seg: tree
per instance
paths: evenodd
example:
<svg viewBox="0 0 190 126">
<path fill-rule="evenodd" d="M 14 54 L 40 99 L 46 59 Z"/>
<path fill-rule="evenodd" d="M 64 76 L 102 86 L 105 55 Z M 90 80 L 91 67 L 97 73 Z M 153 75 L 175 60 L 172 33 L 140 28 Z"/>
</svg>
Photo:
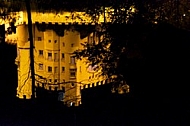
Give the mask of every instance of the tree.
<svg viewBox="0 0 190 126">
<path fill-rule="evenodd" d="M 17 18 L 16 12 L 19 12 L 22 8 L 18 5 L 20 5 L 19 3 L 21 2 L 17 1 L 18 0 L 8 2 L 3 0 L 3 1 L 0 2 L 0 23 L 3 24 L 8 24 L 9 22 L 9 26 L 6 31 L 8 31 L 5 33 L 10 34 L 12 34 L 13 31 L 15 34 L 16 30 L 15 23 L 18 17 Z"/>
<path fill-rule="evenodd" d="M 104 23 L 101 27 L 102 31 L 95 31 L 99 34 L 103 36 L 102 40 L 97 44 L 93 43 L 93 44 L 86 43 L 83 50 L 79 50 L 75 52 L 77 58 L 85 57 L 92 64 L 99 64 L 102 68 L 102 76 L 105 76 L 109 78 L 114 78 L 115 86 L 118 87 L 121 83 L 125 84 L 126 83 L 130 84 L 132 78 L 131 74 L 137 72 L 145 62 L 148 56 L 147 52 L 147 48 L 153 48 L 149 46 L 152 45 L 151 41 L 154 34 L 161 27 L 165 27 L 171 29 L 174 27 L 186 29 L 189 27 L 188 18 L 189 20 L 189 9 L 188 11 L 189 3 L 187 0 L 179 1 L 172 0 L 158 1 L 147 0 L 143 1 L 123 1 L 119 3 L 113 0 L 108 11 L 110 10 L 109 14 L 111 23 Z M 87 12 L 96 18 L 99 12 L 104 12 L 105 7 L 98 7 Z M 164 30 L 165 28 L 161 29 Z"/>
</svg>

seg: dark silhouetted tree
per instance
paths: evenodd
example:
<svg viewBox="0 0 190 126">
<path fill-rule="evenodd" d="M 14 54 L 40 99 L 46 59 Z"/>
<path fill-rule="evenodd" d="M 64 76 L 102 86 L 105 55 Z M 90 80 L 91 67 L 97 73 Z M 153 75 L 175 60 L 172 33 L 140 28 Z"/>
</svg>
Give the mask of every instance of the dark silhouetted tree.
<svg viewBox="0 0 190 126">
<path fill-rule="evenodd" d="M 121 1 L 121 3 L 114 1 L 110 2 L 110 12 L 110 22 L 105 21 L 101 26 L 101 30 L 95 31 L 99 34 L 103 36 L 102 40 L 98 43 L 89 44 L 89 43 L 84 44 L 84 49 L 75 52 L 77 58 L 86 57 L 89 62 L 95 65 L 96 63 L 102 67 L 102 75 L 110 78 L 114 78 L 115 86 L 117 86 L 124 82 L 130 84 L 131 82 L 132 75 L 137 76 L 141 76 L 143 73 L 140 75 L 140 70 L 146 61 L 147 57 L 147 52 L 150 53 L 147 48 L 154 48 L 149 46 L 154 42 L 152 38 L 160 26 L 165 30 L 174 27 L 183 29 L 187 29 L 189 26 L 188 20 L 189 18 L 189 9 L 188 11 L 189 3 L 187 0 L 180 1 L 172 0 L 158 1 L 160 0 L 151 1 L 153 0 L 135 1 L 129 1 Z M 88 13 L 95 17 L 101 12 L 104 14 L 105 6 L 98 6 L 93 9 L 88 11 Z M 96 21 L 96 17 L 92 19 Z M 111 12 L 112 8 L 114 12 Z M 164 44 L 161 46 L 165 46 Z"/>
</svg>

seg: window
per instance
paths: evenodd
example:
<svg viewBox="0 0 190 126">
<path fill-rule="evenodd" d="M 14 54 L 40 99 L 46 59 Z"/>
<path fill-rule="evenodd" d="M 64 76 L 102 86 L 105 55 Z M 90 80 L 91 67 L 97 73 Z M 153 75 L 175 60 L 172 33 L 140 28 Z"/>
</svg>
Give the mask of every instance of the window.
<svg viewBox="0 0 190 126">
<path fill-rule="evenodd" d="M 49 88 L 50 92 L 52 88 L 51 87 L 50 85 Z"/>
<path fill-rule="evenodd" d="M 64 42 L 62 43 L 63 47 L 65 47 L 65 43 Z"/>
<path fill-rule="evenodd" d="M 39 56 L 43 56 L 43 50 L 39 50 Z"/>
<path fill-rule="evenodd" d="M 70 69 L 71 72 L 76 72 L 76 69 Z"/>
<path fill-rule="evenodd" d="M 71 64 L 75 64 L 75 57 L 73 56 L 70 57 L 70 62 Z"/>
<path fill-rule="evenodd" d="M 76 77 L 76 69 L 70 69 L 70 77 Z"/>
<path fill-rule="evenodd" d="M 58 87 L 53 88 L 55 89 L 56 92 L 58 89 Z M 55 83 L 56 83 L 56 82 L 55 81 Z"/>
<path fill-rule="evenodd" d="M 76 77 L 76 73 L 74 72 L 70 72 L 70 77 Z"/>
<path fill-rule="evenodd" d="M 52 79 L 49 79 L 50 84 L 52 81 Z"/>
<path fill-rule="evenodd" d="M 64 53 L 62 53 L 62 59 L 66 58 L 65 57 Z"/>
<path fill-rule="evenodd" d="M 40 37 L 36 38 L 39 40 L 37 41 L 42 41 L 42 38 Z"/>
<path fill-rule="evenodd" d="M 53 81 L 56 83 L 59 81 L 56 79 Z"/>
<path fill-rule="evenodd" d="M 57 40 L 54 40 L 54 43 L 57 43 Z"/>
<path fill-rule="evenodd" d="M 71 47 L 74 47 L 74 44 L 71 44 Z"/>
<path fill-rule="evenodd" d="M 62 72 L 65 72 L 65 67 L 62 67 Z"/>
<path fill-rule="evenodd" d="M 48 66 L 48 72 L 52 72 L 52 67 Z"/>
<path fill-rule="evenodd" d="M 51 43 L 51 40 L 48 40 L 49 43 Z"/>
<path fill-rule="evenodd" d="M 52 60 L 52 53 L 48 53 L 48 60 Z"/>
<path fill-rule="evenodd" d="M 39 66 L 39 70 L 43 70 L 43 64 L 40 63 Z"/>
<path fill-rule="evenodd" d="M 73 82 L 71 82 L 71 86 L 74 87 L 75 85 L 75 83 Z"/>
<path fill-rule="evenodd" d="M 58 53 L 54 53 L 54 60 L 57 61 L 58 61 Z"/>
<path fill-rule="evenodd" d="M 54 67 L 54 73 L 58 73 L 58 67 Z"/>
</svg>

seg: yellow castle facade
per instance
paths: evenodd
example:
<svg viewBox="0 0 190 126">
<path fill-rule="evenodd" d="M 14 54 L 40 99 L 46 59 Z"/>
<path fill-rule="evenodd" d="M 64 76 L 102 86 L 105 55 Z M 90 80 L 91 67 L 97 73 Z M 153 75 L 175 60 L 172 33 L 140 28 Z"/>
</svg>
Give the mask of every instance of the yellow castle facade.
<svg viewBox="0 0 190 126">
<path fill-rule="evenodd" d="M 101 37 L 95 32 L 91 31 L 87 32 L 85 28 L 90 27 L 94 28 L 98 28 L 104 20 L 104 17 L 106 17 L 106 21 L 109 21 L 109 16 L 100 15 L 97 21 L 93 22 L 90 17 L 86 14 L 82 12 L 77 12 L 73 13 L 69 12 L 64 12 L 59 14 L 51 13 L 46 13 L 32 12 L 32 28 L 34 45 L 35 77 L 35 81 L 36 87 L 42 87 L 47 90 L 55 90 L 64 92 L 63 102 L 70 105 L 73 104 L 77 106 L 81 104 L 81 91 L 85 88 L 93 88 L 93 87 L 105 84 L 110 80 L 102 76 L 99 76 L 101 72 L 101 69 L 95 70 L 99 66 L 92 66 L 85 61 L 88 61 L 83 58 L 82 60 L 78 60 L 73 56 L 73 52 L 84 47 L 80 44 L 87 42 L 89 43 L 96 42 L 100 42 Z M 17 56 L 15 60 L 18 70 L 18 78 L 17 97 L 21 99 L 30 99 L 32 94 L 31 72 L 30 69 L 30 45 L 28 32 L 27 13 L 25 12 L 17 12 L 16 31 L 17 32 L 10 35 L 6 35 L 6 42 L 12 44 L 17 44 Z M 78 25 L 82 30 L 77 30 Z M 127 86 L 128 90 L 130 88 Z"/>
<path fill-rule="evenodd" d="M 92 66 L 89 64 L 87 64 L 85 59 L 78 60 L 73 56 L 73 52 L 78 49 L 82 49 L 83 47 L 80 43 L 88 42 L 90 43 L 95 41 L 98 42 L 100 37 L 94 32 L 90 32 L 83 37 L 81 37 L 83 33 L 79 31 L 75 30 L 76 24 L 82 27 L 86 27 L 93 26 L 99 25 L 101 21 L 97 24 L 90 22 L 87 17 L 82 23 L 78 20 L 68 20 L 65 15 L 67 15 L 70 13 L 65 13 L 62 15 L 51 14 L 49 13 L 45 14 L 40 13 L 32 12 L 32 19 L 33 23 L 32 27 L 34 44 L 34 51 L 35 71 L 36 87 L 43 87 L 48 90 L 56 90 L 65 92 L 63 100 L 67 105 L 73 103 L 77 106 L 81 104 L 81 90 L 85 88 L 89 88 L 100 85 L 105 84 L 106 79 L 103 77 L 99 77 L 100 70 L 95 72 L 94 69 L 98 66 Z M 15 43 L 17 46 L 17 56 L 15 60 L 18 70 L 18 78 L 17 97 L 23 99 L 30 99 L 32 94 L 32 88 L 30 66 L 30 55 L 29 51 L 30 47 L 29 37 L 28 33 L 27 16 L 25 12 L 19 12 L 20 18 L 16 23 L 16 33 L 11 34 L 6 36 L 6 42 L 11 43 Z M 44 26 L 52 28 L 47 28 L 43 29 Z M 56 27 L 59 32 L 54 29 Z M 66 29 L 64 27 L 70 27 Z"/>
</svg>

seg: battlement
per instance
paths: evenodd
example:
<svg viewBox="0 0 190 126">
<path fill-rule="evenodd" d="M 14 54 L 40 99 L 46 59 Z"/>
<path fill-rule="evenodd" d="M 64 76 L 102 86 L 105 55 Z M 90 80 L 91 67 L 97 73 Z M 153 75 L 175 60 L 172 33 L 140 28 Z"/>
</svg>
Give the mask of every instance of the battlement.
<svg viewBox="0 0 190 126">
<path fill-rule="evenodd" d="M 86 14 L 86 12 L 67 12 L 55 13 L 51 13 L 33 12 L 35 11 L 31 12 L 32 21 L 33 23 L 38 22 L 42 23 L 43 22 L 47 22 L 47 23 L 51 22 L 52 24 L 56 24 L 56 23 L 60 24 L 65 23 L 66 25 L 68 24 L 72 24 L 76 23 L 81 24 L 96 24 L 94 23 L 101 24 L 103 21 L 104 23 L 104 16 L 101 14 L 97 19 L 95 22 L 89 14 Z M 14 14 L 14 17 L 17 19 L 15 24 L 17 25 L 26 24 L 24 23 L 28 24 L 28 20 L 27 13 L 26 11 L 19 11 L 21 12 L 16 12 L 16 14 Z M 106 21 L 109 22 L 109 16 L 106 16 Z"/>
</svg>

